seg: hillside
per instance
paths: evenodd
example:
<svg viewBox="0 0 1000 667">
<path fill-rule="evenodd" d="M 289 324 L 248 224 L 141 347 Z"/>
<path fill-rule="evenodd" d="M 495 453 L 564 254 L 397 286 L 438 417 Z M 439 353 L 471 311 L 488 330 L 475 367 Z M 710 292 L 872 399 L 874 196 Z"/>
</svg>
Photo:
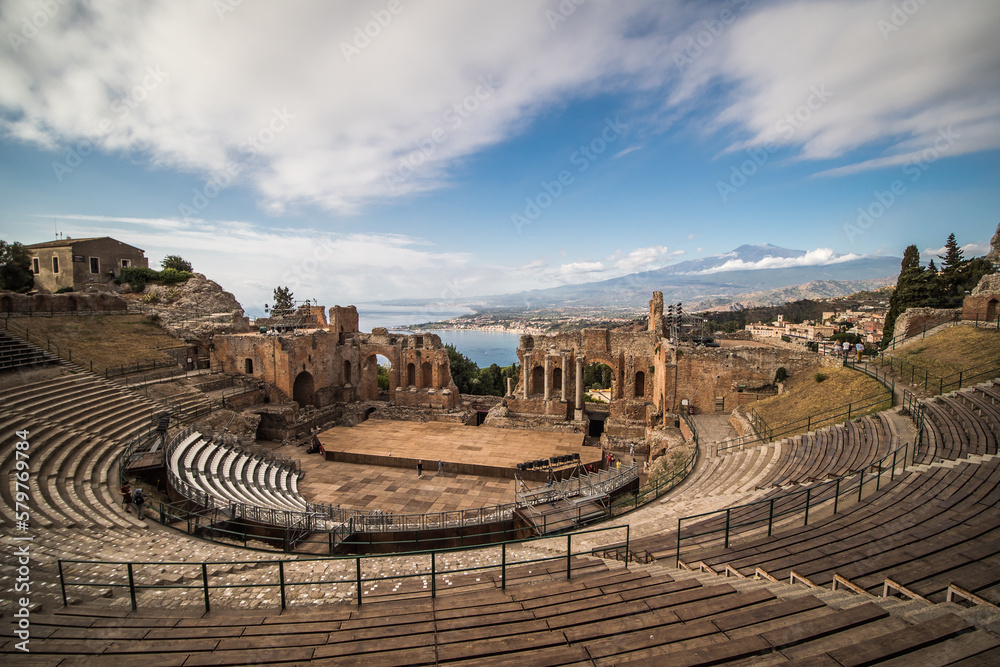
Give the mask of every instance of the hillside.
<svg viewBox="0 0 1000 667">
<path fill-rule="evenodd" d="M 798 301 L 839 298 L 863 291 L 872 291 L 895 285 L 896 276 L 867 280 L 845 281 L 816 280 L 800 285 L 739 295 L 738 300 L 726 298 L 718 298 L 696 299 L 688 304 L 689 308 L 707 312 L 726 312 L 780 305 Z"/>
<path fill-rule="evenodd" d="M 887 393 L 886 387 L 869 376 L 847 368 L 824 368 L 818 365 L 790 376 L 785 386 L 785 393 L 755 403 L 751 406 L 762 416 L 774 433 L 785 433 L 785 437 L 845 421 L 847 403 L 859 403 L 866 407 L 859 411 L 852 408 L 852 418 L 891 407 L 888 399 L 878 403 L 867 400 Z M 826 378 L 817 382 L 817 373 Z"/>
<path fill-rule="evenodd" d="M 892 358 L 904 361 L 937 377 L 944 377 L 974 368 L 993 365 L 1000 366 L 1000 332 L 994 329 L 981 329 L 968 326 L 954 326 L 929 337 L 913 341 L 891 352 Z"/>
<path fill-rule="evenodd" d="M 72 350 L 73 361 L 81 364 L 93 361 L 95 370 L 156 360 L 166 365 L 175 365 L 176 361 L 162 350 L 183 345 L 183 341 L 172 336 L 146 315 L 104 315 L 36 317 L 12 317 L 11 323 L 28 331 L 36 342 L 40 338 L 50 342 L 54 352 L 58 346 L 61 357 L 66 358 Z"/>
</svg>

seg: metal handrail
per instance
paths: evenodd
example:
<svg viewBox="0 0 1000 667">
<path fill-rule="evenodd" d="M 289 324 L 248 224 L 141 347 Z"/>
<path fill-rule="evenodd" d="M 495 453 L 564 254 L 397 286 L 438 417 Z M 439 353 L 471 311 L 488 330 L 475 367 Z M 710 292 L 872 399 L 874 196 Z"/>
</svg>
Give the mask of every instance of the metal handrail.
<svg viewBox="0 0 1000 667">
<path fill-rule="evenodd" d="M 775 518 L 804 512 L 804 525 L 808 525 L 810 507 L 814 507 L 813 500 L 818 504 L 832 500 L 834 504 L 833 515 L 838 513 L 840 495 L 856 492 L 851 479 L 856 476 L 858 500 L 861 499 L 865 486 L 865 471 L 877 468 L 874 480 L 879 491 L 883 472 L 890 471 L 890 482 L 894 480 L 897 466 L 902 463 L 901 473 L 906 470 L 907 462 L 911 452 L 909 443 L 904 443 L 880 459 L 830 480 L 826 480 L 792 492 L 766 499 L 713 511 L 678 518 L 676 552 L 675 563 L 680 563 L 681 540 L 707 536 L 718 533 L 724 533 L 724 548 L 728 548 L 733 529 L 762 524 L 763 520 L 759 518 L 740 523 L 733 523 L 732 513 L 740 510 L 768 508 L 767 525 L 767 535 L 771 536 Z M 725 516 L 724 527 L 712 528 L 682 536 L 682 522 L 709 517 L 718 517 Z M 805 505 L 803 509 L 794 508 L 775 512 L 775 503 L 805 495 Z M 823 493 L 833 487 L 833 496 L 824 497 Z M 849 482 L 846 489 L 841 488 L 843 481 Z M 891 465 L 884 465 L 891 458 Z"/>
<path fill-rule="evenodd" d="M 461 573 L 472 573 L 499 568 L 501 588 L 505 590 L 508 580 L 507 569 L 512 566 L 522 566 L 565 559 L 567 580 L 572 578 L 572 556 L 589 555 L 592 551 L 584 550 L 574 553 L 572 545 L 573 537 L 624 529 L 626 549 L 631 540 L 629 526 L 611 526 L 589 529 L 561 535 L 557 537 L 546 536 L 504 541 L 496 545 L 414 551 L 389 556 L 381 555 L 359 555 L 335 558 L 314 558 L 235 561 L 173 562 L 103 561 L 72 559 L 58 559 L 57 564 L 63 605 L 68 606 L 67 587 L 127 588 L 132 610 L 138 610 L 137 592 L 145 590 L 199 590 L 203 592 L 206 613 L 211 610 L 210 595 L 212 590 L 248 589 L 278 586 L 281 608 L 285 610 L 289 599 L 287 589 L 298 585 L 309 591 L 319 590 L 323 586 L 349 585 L 354 587 L 357 605 L 361 605 L 364 597 L 363 586 L 366 582 L 430 577 L 430 596 L 436 598 L 436 584 L 438 576 Z M 284 576 L 284 567 L 315 562 L 338 562 L 353 561 L 356 575 L 353 581 L 307 580 L 288 582 Z M 209 579 L 208 566 L 224 565 L 227 569 L 237 564 L 277 568 L 277 581 L 260 581 L 245 583 L 212 584 Z M 419 556 L 430 556 L 430 569 L 386 577 L 383 573 L 376 577 L 364 578 L 362 564 L 372 559 L 394 558 L 402 555 L 409 556 L 412 563 Z M 201 580 L 198 584 L 136 583 L 136 569 L 146 566 L 164 567 L 180 566 L 197 567 Z M 479 565 L 445 569 L 438 568 L 437 559 L 439 555 L 454 554 L 483 549 L 500 549 L 499 565 Z M 508 547 L 552 539 L 566 540 L 566 555 L 554 555 L 508 562 Z M 79 565 L 95 567 L 79 576 L 77 581 L 68 581 L 67 570 Z M 115 567 L 125 566 L 127 583 L 121 583 L 107 574 Z"/>
</svg>

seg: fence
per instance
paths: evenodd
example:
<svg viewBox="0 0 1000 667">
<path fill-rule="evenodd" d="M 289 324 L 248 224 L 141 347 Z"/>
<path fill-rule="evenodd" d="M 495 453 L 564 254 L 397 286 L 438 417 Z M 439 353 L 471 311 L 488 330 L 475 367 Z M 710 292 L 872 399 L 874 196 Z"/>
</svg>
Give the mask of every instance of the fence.
<svg viewBox="0 0 1000 667">
<path fill-rule="evenodd" d="M 781 426 L 779 431 L 769 425 L 754 407 L 750 409 L 749 417 L 755 435 L 719 442 L 716 447 L 716 453 L 744 447 L 750 444 L 771 442 L 777 438 L 781 438 L 839 423 L 874 412 L 892 407 L 893 397 L 893 388 L 866 398 L 833 408 Z"/>
<path fill-rule="evenodd" d="M 803 525 L 808 526 L 810 509 L 814 511 L 821 505 L 832 502 L 832 514 L 838 514 L 841 496 L 852 497 L 857 494 L 858 502 L 862 501 L 866 483 L 877 492 L 880 488 L 884 474 L 888 471 L 890 482 L 894 481 L 896 468 L 901 462 L 904 471 L 911 452 L 910 445 L 906 443 L 895 449 L 884 457 L 860 469 L 797 491 L 739 506 L 679 518 L 677 526 L 677 540 L 675 564 L 679 566 L 681 559 L 682 541 L 722 534 L 724 548 L 728 548 L 734 533 L 740 530 L 763 532 L 765 525 L 767 537 L 771 536 L 776 522 L 788 521 L 787 517 L 803 514 Z M 701 526 L 694 526 L 694 531 L 687 534 L 682 533 L 683 523 L 702 519 Z M 865 471 L 875 468 L 879 471 L 865 479 Z M 717 518 L 713 523 L 709 517 Z"/>
<path fill-rule="evenodd" d="M 386 583 L 390 581 L 429 577 L 430 598 L 437 598 L 437 578 L 457 574 L 471 574 L 498 569 L 501 589 L 505 590 L 508 580 L 507 571 L 510 566 L 523 566 L 554 561 L 565 561 L 567 580 L 572 578 L 573 556 L 589 555 L 590 551 L 573 552 L 572 541 L 574 536 L 619 530 L 625 530 L 625 544 L 629 543 L 629 528 L 616 526 L 586 530 L 557 537 L 540 537 L 509 541 L 492 546 L 410 552 L 404 555 L 413 559 L 427 557 L 426 569 L 385 576 L 385 568 L 370 568 L 380 572 L 379 576 L 363 577 L 363 565 L 373 560 L 397 558 L 401 555 L 387 556 L 361 555 L 337 559 L 317 558 L 306 559 L 209 562 L 122 562 L 60 559 L 57 563 L 63 605 L 68 606 L 67 588 L 127 588 L 132 611 L 138 610 L 137 593 L 148 590 L 184 591 L 193 590 L 202 592 L 206 612 L 211 611 L 211 592 L 237 589 L 278 588 L 281 609 L 287 608 L 291 589 L 301 587 L 310 592 L 329 587 L 347 586 L 354 589 L 354 597 L 358 606 L 363 603 L 365 582 Z M 354 561 L 354 578 L 343 580 L 315 580 L 289 581 L 285 571 L 297 565 L 317 562 L 326 564 L 332 561 Z M 229 569 L 240 565 L 251 565 L 260 568 L 274 568 L 273 579 L 267 580 L 262 576 L 255 581 L 244 583 L 212 583 L 207 568 L 218 566 Z M 437 564 L 439 556 L 474 550 L 496 550 L 499 554 L 499 565 L 481 565 L 442 569 Z M 508 563 L 508 550 L 511 546 L 534 543 L 544 540 L 561 542 L 564 538 L 566 545 L 565 554 L 525 559 Z M 189 579 L 201 579 L 197 584 L 171 584 L 163 582 L 160 573 L 169 566 L 194 568 L 195 576 Z M 110 575 L 116 568 L 125 570 L 124 576 L 114 578 Z M 148 568 L 148 583 L 138 576 Z M 82 574 L 75 573 L 75 569 L 84 569 Z M 161 597 L 155 603 L 162 605 Z"/>
<path fill-rule="evenodd" d="M 931 373 L 926 369 L 888 355 L 881 354 L 875 362 L 882 366 L 886 366 L 910 384 L 916 386 L 921 386 L 927 392 L 933 394 L 939 394 L 951 391 L 955 391 L 967 386 L 991 379 L 1000 373 L 1000 363 L 992 361 L 941 377 Z"/>
<path fill-rule="evenodd" d="M 103 374 L 106 379 L 111 377 L 161 368 L 170 368 L 177 364 L 161 360 L 152 360 L 136 361 L 135 364 L 122 365 L 118 368 L 95 368 L 93 361 L 83 358 L 78 355 L 75 359 L 71 348 L 62 349 L 59 345 L 37 335 L 31 334 L 29 330 L 10 323 L 10 317 L 3 317 L 4 329 L 14 333 L 28 342 L 55 354 L 69 362 L 77 364 L 95 374 Z M 175 347 L 164 349 L 176 349 Z"/>
</svg>

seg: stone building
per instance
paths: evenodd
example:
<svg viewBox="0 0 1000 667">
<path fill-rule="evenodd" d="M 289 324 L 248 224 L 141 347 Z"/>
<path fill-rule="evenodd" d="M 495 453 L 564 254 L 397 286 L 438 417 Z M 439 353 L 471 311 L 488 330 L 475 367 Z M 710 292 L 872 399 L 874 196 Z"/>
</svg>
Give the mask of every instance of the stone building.
<svg viewBox="0 0 1000 667">
<path fill-rule="evenodd" d="M 1000 315 L 1000 274 L 990 274 L 982 278 L 970 295 L 964 298 L 962 311 L 962 319 L 983 322 L 997 322 Z"/>
<path fill-rule="evenodd" d="M 650 316 L 646 332 L 621 332 L 604 329 L 584 329 L 570 333 L 521 336 L 518 352 L 521 374 L 517 389 L 505 399 L 504 421 L 512 421 L 519 417 L 573 425 L 594 435 L 590 422 L 595 417 L 603 420 L 603 433 L 612 438 L 639 439 L 648 436 L 647 429 L 674 424 L 675 414 L 683 410 L 702 412 L 731 412 L 740 402 L 741 395 L 772 387 L 778 367 L 784 367 L 789 374 L 822 362 L 816 353 L 763 346 L 706 347 L 670 340 L 664 319 L 662 294 L 656 291 L 650 303 Z M 606 415 L 592 416 L 584 401 L 584 373 L 586 366 L 597 361 L 612 368 L 611 398 Z"/>
<path fill-rule="evenodd" d="M 320 408 L 337 404 L 379 400 L 377 356 L 384 356 L 390 362 L 388 402 L 401 407 L 452 409 L 458 404 L 459 392 L 451 377 L 447 352 L 437 335 L 429 334 L 390 334 L 385 328 L 376 328 L 370 333 L 359 332 L 358 313 L 354 306 L 330 308 L 326 315 L 318 305 L 310 310 L 311 328 L 279 333 L 275 331 L 218 335 L 213 337 L 212 365 L 226 372 L 237 372 L 253 376 L 271 384 L 303 407 L 312 406 Z"/>
<path fill-rule="evenodd" d="M 69 238 L 25 246 L 31 258 L 31 267 L 35 280 L 35 288 L 52 292 L 62 288 L 71 288 L 78 290 L 89 284 L 106 282 L 119 275 L 122 267 L 135 267 L 148 268 L 148 262 L 143 250 L 108 237 L 76 239 Z"/>
</svg>

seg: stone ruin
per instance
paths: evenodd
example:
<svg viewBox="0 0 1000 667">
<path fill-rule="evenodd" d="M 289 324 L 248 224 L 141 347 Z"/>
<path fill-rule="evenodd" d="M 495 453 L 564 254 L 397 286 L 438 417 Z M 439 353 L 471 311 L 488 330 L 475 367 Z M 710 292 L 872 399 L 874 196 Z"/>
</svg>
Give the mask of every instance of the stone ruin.
<svg viewBox="0 0 1000 667">
<path fill-rule="evenodd" d="M 655 292 L 650 303 L 650 316 L 646 331 L 620 331 L 591 327 L 568 333 L 521 336 L 517 352 L 522 374 L 500 403 L 488 411 L 484 424 L 498 427 L 577 432 L 598 436 L 606 446 L 650 443 L 659 437 L 654 431 L 678 427 L 682 411 L 728 414 L 756 391 L 771 389 L 779 366 L 792 373 L 816 364 L 819 357 L 809 351 L 738 345 L 716 348 L 670 338 L 671 327 L 664 317 L 662 293 Z M 458 412 L 467 411 L 465 423 L 475 423 L 475 410 L 461 397 L 451 375 L 447 352 L 436 334 L 395 334 L 379 327 L 368 333 L 360 332 L 356 307 L 309 307 L 308 328 L 291 331 L 276 327 L 260 332 L 214 335 L 211 354 L 213 367 L 258 378 L 273 387 L 276 403 L 296 404 L 299 411 L 339 409 L 335 417 L 345 423 L 354 423 L 375 410 L 389 418 L 454 421 Z M 603 406 L 585 403 L 583 379 L 586 366 L 599 361 L 612 369 L 610 402 Z M 391 364 L 389 390 L 380 394 L 377 384 L 377 354 L 386 357 Z"/>
</svg>

